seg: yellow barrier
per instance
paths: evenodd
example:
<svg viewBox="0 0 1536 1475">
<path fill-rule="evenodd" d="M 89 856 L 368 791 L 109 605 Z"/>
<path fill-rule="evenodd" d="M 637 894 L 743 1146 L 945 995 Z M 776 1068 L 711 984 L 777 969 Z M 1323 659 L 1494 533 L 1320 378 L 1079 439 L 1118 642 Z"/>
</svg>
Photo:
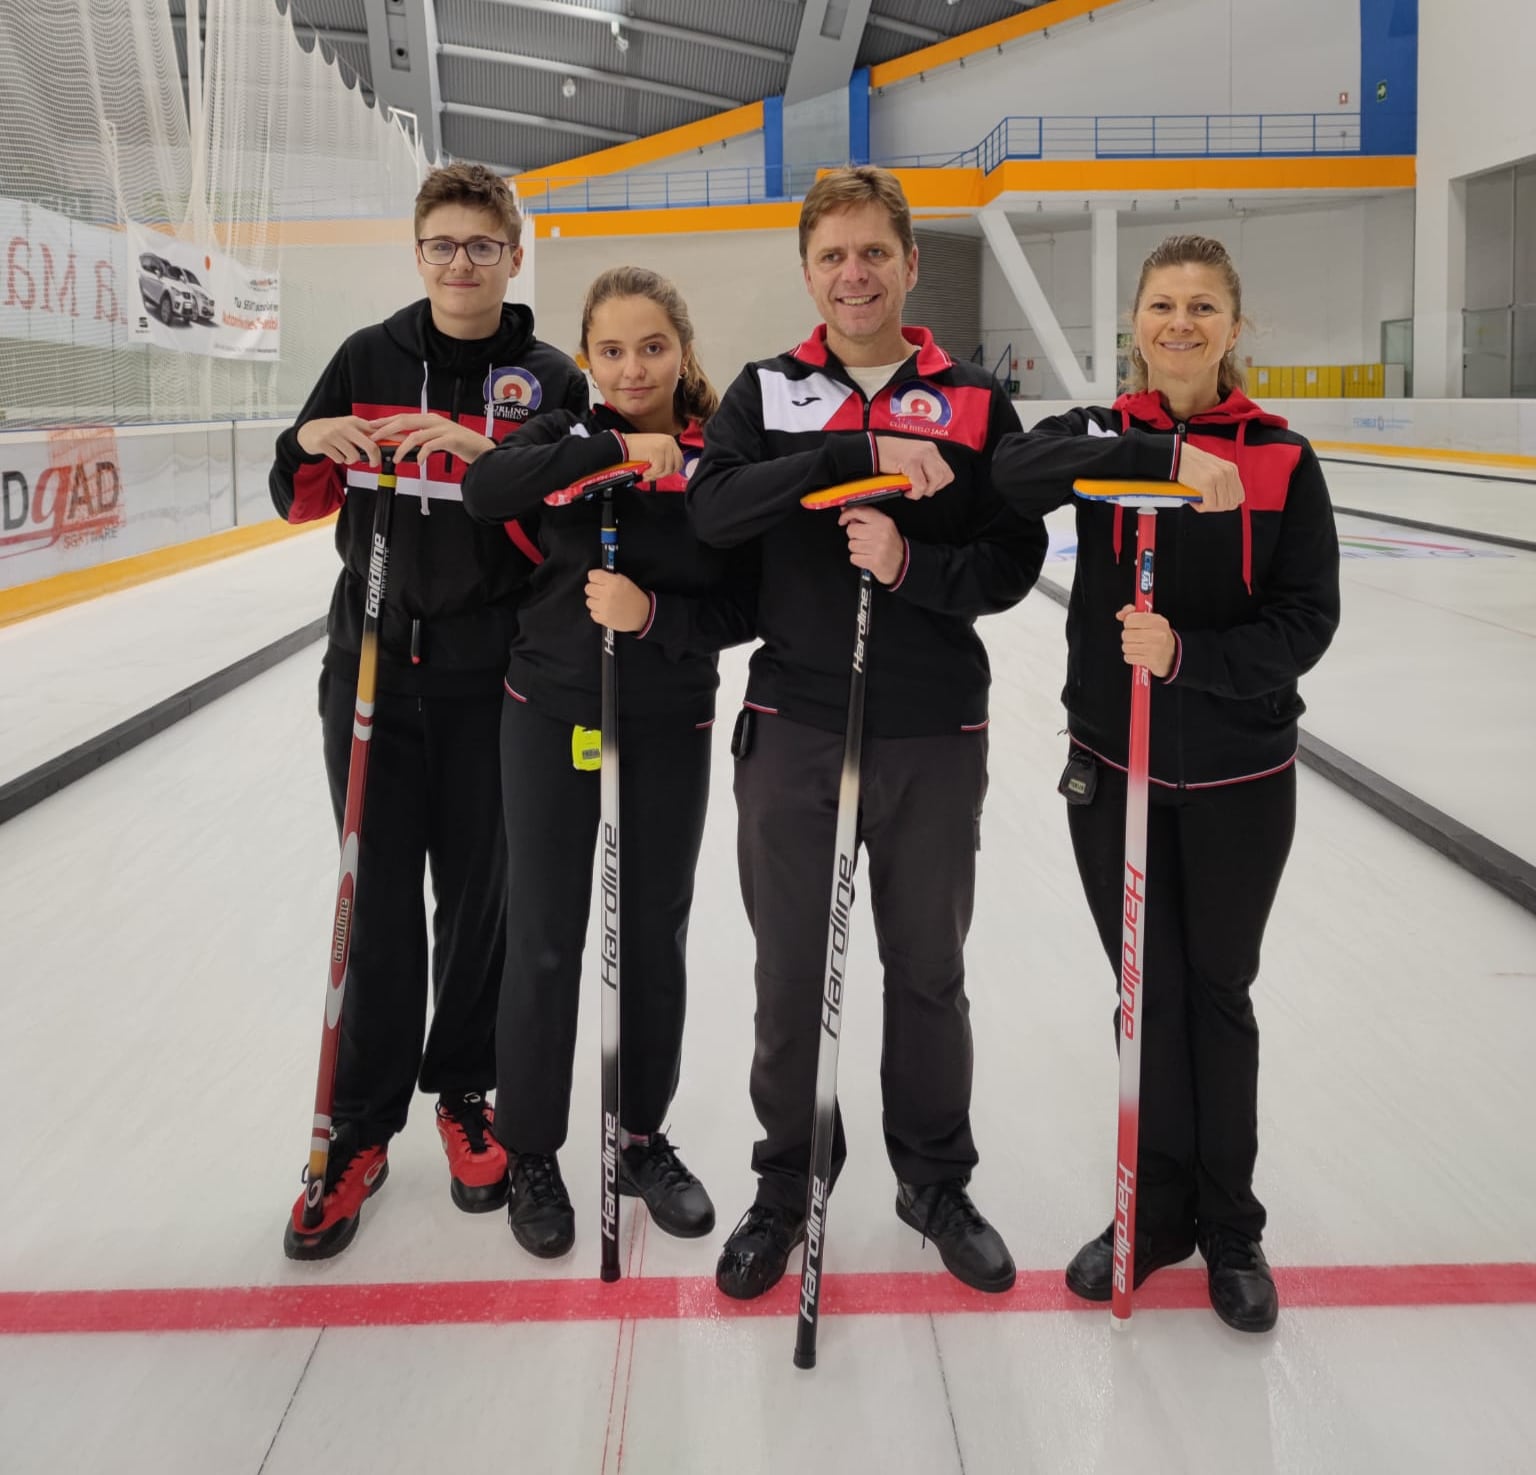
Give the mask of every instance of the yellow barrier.
<svg viewBox="0 0 1536 1475">
<path fill-rule="evenodd" d="M 1384 396 L 1385 366 L 1381 364 L 1354 364 L 1350 365 L 1249 365 L 1246 372 L 1247 391 L 1253 398 L 1332 398 L 1349 397 L 1380 398 Z"/>
</svg>

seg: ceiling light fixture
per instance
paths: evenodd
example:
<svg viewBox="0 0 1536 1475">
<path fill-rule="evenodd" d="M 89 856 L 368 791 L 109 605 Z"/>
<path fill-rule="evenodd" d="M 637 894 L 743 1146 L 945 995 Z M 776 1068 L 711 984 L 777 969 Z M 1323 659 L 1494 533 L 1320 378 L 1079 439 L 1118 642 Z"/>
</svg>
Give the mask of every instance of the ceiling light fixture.
<svg viewBox="0 0 1536 1475">
<path fill-rule="evenodd" d="M 561 86 L 562 96 L 567 99 L 574 97 L 576 90 L 576 84 L 574 78 L 568 76 L 563 79 Z"/>
<path fill-rule="evenodd" d="M 618 20 L 614 20 L 611 24 L 611 32 L 615 45 L 621 54 L 628 51 L 630 43 L 629 38 L 625 35 Z"/>
</svg>

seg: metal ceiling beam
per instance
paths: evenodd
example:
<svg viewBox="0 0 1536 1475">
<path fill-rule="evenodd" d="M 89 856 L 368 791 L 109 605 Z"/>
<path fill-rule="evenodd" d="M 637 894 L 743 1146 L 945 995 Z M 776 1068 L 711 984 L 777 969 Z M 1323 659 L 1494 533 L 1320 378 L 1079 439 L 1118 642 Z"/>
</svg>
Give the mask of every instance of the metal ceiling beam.
<svg viewBox="0 0 1536 1475">
<path fill-rule="evenodd" d="M 796 47 L 784 93 L 786 105 L 824 96 L 847 87 L 870 11 L 870 0 L 805 0 Z"/>
<path fill-rule="evenodd" d="M 576 65 L 569 63 L 457 44 L 440 44 L 439 55 L 482 61 L 524 69 L 528 69 L 671 97 L 722 110 L 733 109 L 741 105 L 741 99 L 699 91 L 670 84 Z"/>
<path fill-rule="evenodd" d="M 616 10 L 594 9 L 565 0 L 490 0 L 494 4 L 597 23 L 609 28 L 616 21 L 626 31 L 663 36 L 678 41 L 721 49 L 788 66 L 791 55 L 782 50 L 737 39 L 628 15 Z"/>
<path fill-rule="evenodd" d="M 563 120 L 464 103 L 448 102 L 441 107 L 444 114 L 476 118 L 488 121 L 510 123 L 574 133 L 611 142 L 634 142 L 638 135 L 573 121 Z"/>
<path fill-rule="evenodd" d="M 365 0 L 370 79 L 379 104 L 414 116 L 422 150 L 428 162 L 436 162 L 441 153 L 437 122 L 441 104 L 436 51 L 437 41 L 435 7 L 398 0 Z M 289 0 L 289 10 L 302 25 L 302 0 Z"/>
<path fill-rule="evenodd" d="M 947 38 L 944 33 L 931 28 L 903 21 L 871 10 L 867 19 L 868 26 L 931 43 L 935 43 Z"/>
</svg>

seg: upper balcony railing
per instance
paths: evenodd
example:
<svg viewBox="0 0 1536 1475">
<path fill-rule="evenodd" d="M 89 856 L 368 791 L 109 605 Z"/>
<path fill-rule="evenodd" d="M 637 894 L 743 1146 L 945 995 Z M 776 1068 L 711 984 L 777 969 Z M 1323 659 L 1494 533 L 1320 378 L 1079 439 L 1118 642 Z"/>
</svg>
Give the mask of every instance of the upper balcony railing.
<svg viewBox="0 0 1536 1475">
<path fill-rule="evenodd" d="M 960 157 L 986 174 L 1008 160 L 1198 158 L 1359 154 L 1361 145 L 1359 113 L 1325 113 L 1210 115 L 1123 115 L 1092 117 L 1007 117 L 977 147 Z"/>
<path fill-rule="evenodd" d="M 977 146 L 964 150 L 885 158 L 875 161 L 893 168 L 973 168 L 988 174 L 1007 161 L 1095 159 L 1121 160 L 1344 155 L 1360 153 L 1360 114 L 1338 113 L 1005 117 Z M 687 171 L 544 178 L 537 188 L 518 192 L 524 207 L 540 212 L 577 212 L 753 204 L 800 199 L 825 163 L 792 166 L 747 166 Z"/>
</svg>

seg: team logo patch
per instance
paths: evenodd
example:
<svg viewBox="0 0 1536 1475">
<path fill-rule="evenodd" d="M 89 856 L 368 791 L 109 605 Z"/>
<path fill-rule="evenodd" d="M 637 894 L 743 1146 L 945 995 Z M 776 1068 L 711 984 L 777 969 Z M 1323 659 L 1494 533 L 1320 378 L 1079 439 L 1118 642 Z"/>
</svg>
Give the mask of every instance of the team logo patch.
<svg viewBox="0 0 1536 1475">
<path fill-rule="evenodd" d="M 891 396 L 890 413 L 893 420 L 904 419 L 921 421 L 938 426 L 945 426 L 950 422 L 953 412 L 950 403 L 941 391 L 919 380 Z"/>
<path fill-rule="evenodd" d="M 491 369 L 484 386 L 484 396 L 495 419 L 523 422 L 539 407 L 542 399 L 542 388 L 538 379 L 525 369 L 518 367 L 505 367 Z"/>
<path fill-rule="evenodd" d="M 690 480 L 699 462 L 701 454 L 699 450 L 692 448 L 684 449 L 682 475 L 685 481 Z"/>
</svg>

